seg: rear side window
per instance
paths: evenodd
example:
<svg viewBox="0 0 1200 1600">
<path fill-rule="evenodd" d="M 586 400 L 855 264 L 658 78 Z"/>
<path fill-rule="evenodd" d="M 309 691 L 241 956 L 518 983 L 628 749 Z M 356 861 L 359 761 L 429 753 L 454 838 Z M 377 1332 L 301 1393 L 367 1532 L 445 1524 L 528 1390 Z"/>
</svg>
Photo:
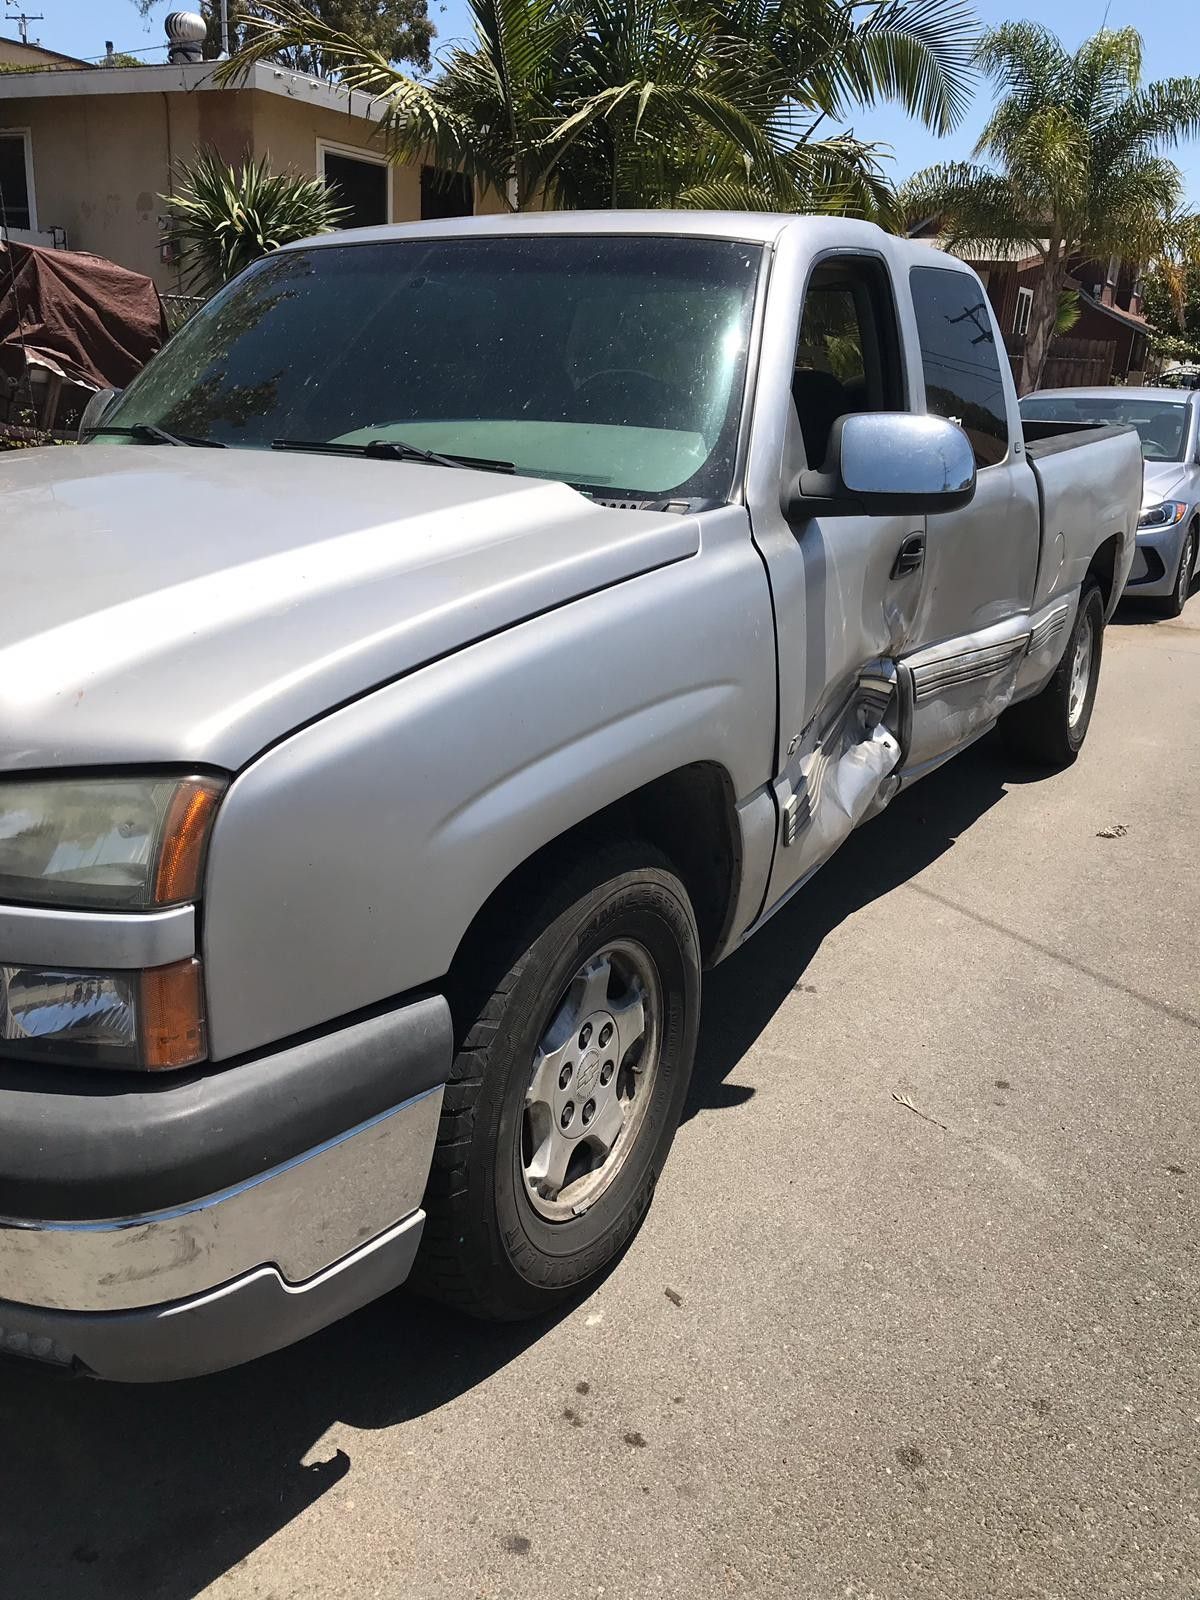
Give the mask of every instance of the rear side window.
<svg viewBox="0 0 1200 1600">
<path fill-rule="evenodd" d="M 969 436 L 979 468 L 997 464 L 1007 456 L 1009 440 L 1000 360 L 1008 358 L 997 351 L 986 294 L 974 277 L 951 269 L 913 268 L 910 279 L 922 357 L 928 412 L 956 421 Z"/>
</svg>

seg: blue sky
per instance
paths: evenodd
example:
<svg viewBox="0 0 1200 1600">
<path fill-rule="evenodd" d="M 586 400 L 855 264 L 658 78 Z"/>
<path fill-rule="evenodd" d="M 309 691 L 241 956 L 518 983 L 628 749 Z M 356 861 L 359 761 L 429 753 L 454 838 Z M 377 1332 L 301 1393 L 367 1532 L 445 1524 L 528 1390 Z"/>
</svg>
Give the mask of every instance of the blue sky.
<svg viewBox="0 0 1200 1600">
<path fill-rule="evenodd" d="M 30 35 L 52 48 L 87 58 L 102 56 L 106 39 L 112 39 L 117 49 L 138 52 L 146 61 L 164 60 L 162 17 L 183 2 L 157 4 L 147 21 L 142 21 L 132 0 L 15 0 L 5 11 L 45 12 L 44 20 L 30 24 Z M 1195 22 L 1195 0 L 1109 0 L 1107 14 L 1109 26 L 1135 25 L 1141 29 L 1146 44 L 1146 74 L 1148 78 L 1200 72 L 1200 49 Z M 888 144 L 894 149 L 894 174 L 899 179 L 934 161 L 967 156 L 986 114 L 988 99 L 983 92 L 964 126 L 946 140 L 938 140 L 891 106 L 858 113 L 853 126 L 858 136 Z M 1035 16 L 1056 31 L 1072 47 L 1097 28 L 1104 14 L 1102 0 L 1044 0 L 1024 6 L 1009 0 L 974 0 L 982 22 L 992 25 L 1013 17 Z M 468 31 L 465 0 L 428 0 L 441 44 Z M 1200 144 L 1193 142 L 1177 152 L 1192 204 L 1200 208 Z M 1 31 L 16 35 L 16 23 L 4 22 Z"/>
</svg>

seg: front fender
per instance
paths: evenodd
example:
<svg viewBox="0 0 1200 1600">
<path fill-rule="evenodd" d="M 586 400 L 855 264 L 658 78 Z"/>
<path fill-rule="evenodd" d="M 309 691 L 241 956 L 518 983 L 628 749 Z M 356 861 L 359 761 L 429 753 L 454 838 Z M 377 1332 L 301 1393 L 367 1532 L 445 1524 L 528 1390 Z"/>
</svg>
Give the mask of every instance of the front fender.
<svg viewBox="0 0 1200 1600">
<path fill-rule="evenodd" d="M 461 650 L 330 714 L 265 753 L 236 778 L 219 813 L 208 856 L 203 935 L 211 1054 L 218 1060 L 276 1041 L 442 978 L 474 916 L 497 886 L 536 851 L 604 807 L 670 771 L 695 762 L 715 762 L 727 771 L 736 797 L 746 797 L 770 776 L 775 722 L 774 638 L 765 575 L 751 544 L 744 512 L 728 509 L 701 517 L 703 547 L 696 557 L 618 584 Z"/>
</svg>

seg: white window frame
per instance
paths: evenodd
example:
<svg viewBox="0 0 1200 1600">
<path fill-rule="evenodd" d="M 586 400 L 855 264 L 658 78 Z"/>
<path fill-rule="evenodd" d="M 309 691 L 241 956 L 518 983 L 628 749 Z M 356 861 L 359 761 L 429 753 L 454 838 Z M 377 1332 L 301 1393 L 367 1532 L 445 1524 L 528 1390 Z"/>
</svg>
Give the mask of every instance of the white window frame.
<svg viewBox="0 0 1200 1600">
<path fill-rule="evenodd" d="M 364 148 L 328 140 L 318 137 L 316 141 L 316 173 L 327 186 L 325 170 L 325 154 L 329 153 L 390 169 L 392 164 L 387 156 Z M 386 202 L 386 220 L 389 225 L 394 221 L 393 208 L 393 186 L 392 175 L 389 169 L 385 186 Z"/>
<path fill-rule="evenodd" d="M 1024 337 L 1028 332 L 1034 297 L 1033 289 L 1018 286 L 1014 317 L 1013 332 L 1019 337 Z"/>
<path fill-rule="evenodd" d="M 14 136 L 23 138 L 29 217 L 28 233 L 39 232 L 37 213 L 32 148 L 32 129 L 28 127 L 5 127 L 0 127 L 0 137 L 5 138 Z"/>
</svg>

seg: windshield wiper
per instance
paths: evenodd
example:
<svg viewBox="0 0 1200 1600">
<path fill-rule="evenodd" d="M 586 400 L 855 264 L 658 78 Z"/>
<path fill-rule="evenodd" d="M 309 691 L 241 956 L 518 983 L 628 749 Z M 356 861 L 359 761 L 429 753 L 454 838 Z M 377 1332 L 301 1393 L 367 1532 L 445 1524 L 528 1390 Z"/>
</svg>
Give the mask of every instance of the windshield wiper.
<svg viewBox="0 0 1200 1600">
<path fill-rule="evenodd" d="M 129 437 L 142 443 L 211 448 L 227 448 L 221 441 L 193 436 L 172 433 L 156 424 L 143 422 L 127 426 L 108 426 L 101 424 L 87 430 L 89 438 L 98 434 L 111 434 Z"/>
<path fill-rule="evenodd" d="M 447 467 L 515 474 L 516 468 L 512 462 L 461 455 L 450 455 L 438 453 L 396 440 L 374 439 L 364 444 L 281 438 L 271 441 L 271 449 L 351 456 L 382 460 L 413 461 Z"/>
</svg>

